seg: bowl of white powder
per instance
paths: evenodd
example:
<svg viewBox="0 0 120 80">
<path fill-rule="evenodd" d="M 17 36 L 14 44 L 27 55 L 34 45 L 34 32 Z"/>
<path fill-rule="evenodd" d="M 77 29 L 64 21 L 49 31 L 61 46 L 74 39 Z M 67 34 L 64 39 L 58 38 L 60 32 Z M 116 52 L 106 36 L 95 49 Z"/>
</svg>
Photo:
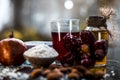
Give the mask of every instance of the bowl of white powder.
<svg viewBox="0 0 120 80">
<path fill-rule="evenodd" d="M 49 45 L 43 44 L 39 44 L 41 45 L 37 45 L 31 48 L 24 52 L 24 56 L 26 59 L 27 60 L 30 62 L 33 67 L 43 67 L 41 66 L 45 67 L 49 66 L 51 64 L 56 60 L 58 56 L 58 52 L 54 49 L 53 48 L 48 46 Z"/>
</svg>

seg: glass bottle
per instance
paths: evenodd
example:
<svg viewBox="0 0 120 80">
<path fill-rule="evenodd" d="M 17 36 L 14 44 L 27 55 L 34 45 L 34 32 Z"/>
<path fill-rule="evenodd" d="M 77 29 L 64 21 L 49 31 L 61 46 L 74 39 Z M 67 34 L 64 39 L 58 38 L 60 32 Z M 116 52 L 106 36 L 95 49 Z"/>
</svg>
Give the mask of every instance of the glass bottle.
<svg viewBox="0 0 120 80">
<path fill-rule="evenodd" d="M 106 18 L 105 18 L 101 16 L 89 16 L 87 19 L 87 26 L 85 30 L 88 30 L 92 32 L 98 42 L 102 40 L 105 40 L 108 46 L 108 42 L 110 33 L 108 29 L 107 30 Z M 106 53 L 105 56 L 102 60 L 96 60 L 95 67 L 96 67 L 100 69 L 101 67 L 102 70 L 106 71 L 105 67 L 107 59 L 106 57 L 107 55 Z M 95 51 L 94 53 L 96 53 Z M 107 52 L 107 49 L 106 50 Z"/>
</svg>

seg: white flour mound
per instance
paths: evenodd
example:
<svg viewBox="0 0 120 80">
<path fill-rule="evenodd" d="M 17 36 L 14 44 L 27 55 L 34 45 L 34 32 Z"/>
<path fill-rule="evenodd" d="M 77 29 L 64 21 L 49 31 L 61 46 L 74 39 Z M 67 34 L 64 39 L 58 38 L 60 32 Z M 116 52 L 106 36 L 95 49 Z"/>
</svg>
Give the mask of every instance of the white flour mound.
<svg viewBox="0 0 120 80">
<path fill-rule="evenodd" d="M 39 45 L 38 45 L 29 49 L 28 50 L 24 52 L 24 56 L 25 55 L 29 57 L 32 57 L 45 58 L 55 57 L 59 55 L 58 54 L 55 49 L 52 49 L 54 48 L 47 46 L 49 45 L 41 44 Z"/>
</svg>

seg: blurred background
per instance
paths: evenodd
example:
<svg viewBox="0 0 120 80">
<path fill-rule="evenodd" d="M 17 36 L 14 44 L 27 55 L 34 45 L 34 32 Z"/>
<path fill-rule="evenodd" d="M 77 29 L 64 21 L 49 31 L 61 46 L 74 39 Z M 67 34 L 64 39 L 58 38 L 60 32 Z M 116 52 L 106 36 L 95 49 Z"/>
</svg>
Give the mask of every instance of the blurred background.
<svg viewBox="0 0 120 80">
<path fill-rule="evenodd" d="M 111 21 L 115 21 L 111 24 L 116 23 L 118 24 L 114 26 L 118 26 L 120 24 L 119 22 L 120 14 L 119 16 L 120 11 L 119 6 L 120 8 L 119 1 L 120 0 L 0 0 L 0 39 L 6 38 L 13 30 L 14 32 L 15 37 L 21 39 L 25 41 L 37 40 L 42 41 L 44 40 L 47 41 L 51 40 L 50 26 L 50 22 L 51 20 L 62 19 L 72 19 L 70 18 L 76 19 L 80 19 L 80 28 L 81 30 L 85 28 L 86 26 L 86 25 L 85 21 L 88 16 L 95 15 L 100 15 L 100 8 L 105 6 L 109 7 L 109 6 L 113 8 L 116 14 L 115 16 L 114 14 L 112 19 L 111 17 Z M 108 25 L 111 26 L 111 25 L 112 24 Z M 119 37 L 118 34 L 117 37 Z M 119 30 L 118 33 L 119 35 Z"/>
</svg>

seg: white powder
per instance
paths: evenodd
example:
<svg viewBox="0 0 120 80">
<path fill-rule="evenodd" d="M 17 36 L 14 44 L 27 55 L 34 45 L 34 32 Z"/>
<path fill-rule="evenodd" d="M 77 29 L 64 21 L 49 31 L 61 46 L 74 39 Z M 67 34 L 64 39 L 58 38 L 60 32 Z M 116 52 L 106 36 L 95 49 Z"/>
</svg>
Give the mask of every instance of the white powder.
<svg viewBox="0 0 120 80">
<path fill-rule="evenodd" d="M 52 49 L 54 48 L 47 46 L 49 45 L 41 44 L 39 45 L 38 45 L 29 49 L 28 50 L 24 52 L 24 55 L 31 57 L 36 57 L 45 58 L 54 57 L 58 56 L 58 54 L 55 49 Z"/>
</svg>

